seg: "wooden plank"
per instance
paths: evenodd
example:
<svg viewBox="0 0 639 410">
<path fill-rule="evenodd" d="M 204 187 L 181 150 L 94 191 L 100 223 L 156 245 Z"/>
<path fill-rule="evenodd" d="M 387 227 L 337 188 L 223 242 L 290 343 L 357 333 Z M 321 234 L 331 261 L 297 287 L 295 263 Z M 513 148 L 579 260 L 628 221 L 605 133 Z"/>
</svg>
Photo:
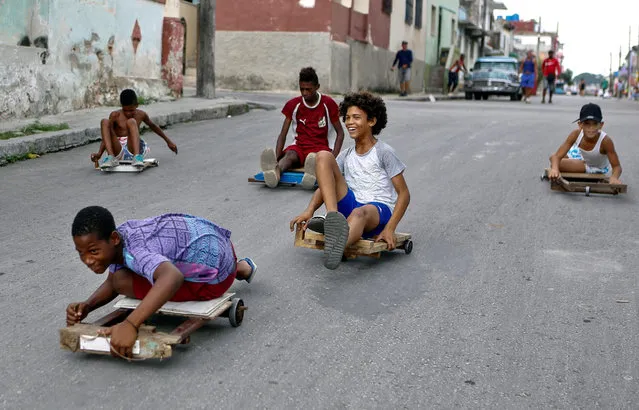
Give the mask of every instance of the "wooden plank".
<svg viewBox="0 0 639 410">
<path fill-rule="evenodd" d="M 192 333 L 201 327 L 205 324 L 210 321 L 210 319 L 194 318 L 190 318 L 179 325 L 176 329 L 171 332 L 171 335 L 179 336 L 179 342 L 181 343 L 187 340 Z M 230 301 L 229 304 L 230 307 Z"/>
<path fill-rule="evenodd" d="M 171 302 L 166 302 L 157 312 L 157 313 L 166 315 L 212 319 L 216 317 L 230 306 L 231 302 L 229 300 L 236 294 L 233 292 L 227 292 L 222 297 L 207 301 Z M 120 300 L 115 304 L 115 308 L 127 309 L 131 310 L 136 308 L 141 301 L 137 299 L 127 297 Z"/>
<path fill-rule="evenodd" d="M 139 328 L 137 343 L 139 343 L 139 353 L 133 355 L 133 359 L 146 359 L 157 358 L 162 359 L 171 357 L 172 353 L 172 346 L 180 342 L 180 337 L 177 335 L 173 335 L 160 332 L 155 332 L 155 328 L 151 326 L 143 326 Z M 81 348 L 81 337 L 84 336 L 88 339 L 104 338 L 98 335 L 98 331 L 107 328 L 89 324 L 77 324 L 73 326 L 60 329 L 60 344 L 61 348 L 74 352 L 83 351 L 83 352 L 108 355 L 111 354 L 110 349 L 104 343 L 102 348 L 94 350 Z"/>
<path fill-rule="evenodd" d="M 110 313 L 91 323 L 96 326 L 105 326 L 107 327 L 111 325 L 116 322 L 119 322 L 126 316 L 131 312 L 125 309 L 119 309 Z"/>
<path fill-rule="evenodd" d="M 623 184 L 593 183 L 559 180 L 559 181 L 551 183 L 551 189 L 555 191 L 568 192 L 584 192 L 616 195 L 620 193 L 627 193 L 627 185 Z"/>
<path fill-rule="evenodd" d="M 586 180 L 601 181 L 603 180 L 608 181 L 609 179 L 608 175 L 604 174 L 599 174 L 577 173 L 573 173 L 561 172 L 561 177 L 567 179 Z M 545 168 L 544 173 L 544 177 L 547 179 L 551 168 Z"/>
</svg>

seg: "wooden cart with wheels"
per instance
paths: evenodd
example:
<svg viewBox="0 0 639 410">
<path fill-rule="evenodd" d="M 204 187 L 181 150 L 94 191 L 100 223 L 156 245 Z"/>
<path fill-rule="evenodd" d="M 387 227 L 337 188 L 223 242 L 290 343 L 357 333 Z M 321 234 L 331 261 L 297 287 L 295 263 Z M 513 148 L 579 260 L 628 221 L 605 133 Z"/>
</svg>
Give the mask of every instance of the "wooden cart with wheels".
<svg viewBox="0 0 639 410">
<path fill-rule="evenodd" d="M 550 181 L 551 190 L 565 192 L 583 192 L 587 197 L 592 193 L 616 195 L 620 193 L 627 193 L 627 185 L 623 184 L 610 184 L 608 175 L 601 174 L 573 173 L 561 173 L 561 177 L 554 181 Z M 543 180 L 549 180 L 548 176 L 551 169 L 546 168 L 541 178 Z"/>
<path fill-rule="evenodd" d="M 304 173 L 304 168 L 294 168 L 296 169 L 291 169 L 281 174 L 278 186 L 301 186 Z M 264 178 L 263 172 L 259 172 L 252 177 L 247 178 L 249 183 L 265 183 Z M 317 184 L 314 185 L 317 186 Z"/>
<path fill-rule="evenodd" d="M 388 251 L 388 244 L 384 242 L 378 242 L 368 239 L 361 239 L 345 250 L 344 255 L 345 259 L 351 259 L 360 256 L 366 256 L 376 258 L 380 258 L 382 252 Z M 322 250 L 324 249 L 324 235 L 308 229 L 304 231 L 301 226 L 297 225 L 296 229 L 294 246 Z M 395 233 L 396 248 L 404 250 L 405 254 L 410 254 L 413 249 L 413 243 L 411 239 L 411 234 L 403 233 Z"/>
<path fill-rule="evenodd" d="M 95 168 L 103 172 L 108 173 L 115 173 L 119 172 L 130 173 L 139 173 L 149 168 L 159 166 L 159 161 L 154 158 L 148 158 L 144 160 L 144 166 L 137 167 L 132 165 L 132 161 L 128 160 L 120 160 L 118 165 L 114 167 L 110 168 L 100 168 L 97 162 L 95 164 Z"/>
<path fill-rule="evenodd" d="M 232 327 L 240 326 L 244 317 L 244 312 L 248 309 L 241 298 L 232 298 L 236 293 L 227 293 L 221 297 L 210 301 L 192 302 L 167 302 L 157 313 L 163 315 L 179 316 L 186 319 L 170 333 L 157 332 L 155 326 L 142 325 L 138 332 L 138 338 L 133 348 L 133 360 L 152 359 L 162 359 L 171 357 L 175 345 L 189 343 L 191 334 L 204 325 L 217 317 L 227 317 Z M 60 330 L 60 342 L 61 348 L 75 352 L 81 351 L 88 353 L 107 355 L 111 353 L 110 338 L 98 335 L 98 331 L 123 321 L 139 304 L 140 300 L 129 298 L 123 298 L 115 304 L 116 310 L 91 323 L 80 323 Z"/>
</svg>

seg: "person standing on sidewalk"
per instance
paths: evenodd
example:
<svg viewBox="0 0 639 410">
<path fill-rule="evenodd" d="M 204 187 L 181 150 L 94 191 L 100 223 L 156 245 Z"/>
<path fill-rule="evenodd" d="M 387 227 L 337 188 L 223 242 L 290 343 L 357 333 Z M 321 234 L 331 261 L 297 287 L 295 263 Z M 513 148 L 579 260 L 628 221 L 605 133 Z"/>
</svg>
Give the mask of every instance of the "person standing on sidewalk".
<svg viewBox="0 0 639 410">
<path fill-rule="evenodd" d="M 542 71 L 544 79 L 544 85 L 542 99 L 542 104 L 545 103 L 547 89 L 549 94 L 549 103 L 552 104 L 552 98 L 554 93 L 555 85 L 555 81 L 557 77 L 561 75 L 561 66 L 558 60 L 554 56 L 554 51 L 550 50 L 547 57 L 542 63 Z"/>
<path fill-rule="evenodd" d="M 465 73 L 468 71 L 465 65 L 464 58 L 465 60 L 465 55 L 461 54 L 458 60 L 456 60 L 450 68 L 448 74 L 448 92 L 453 93 L 458 85 L 459 81 L 459 72 L 460 70 Z"/>
<path fill-rule="evenodd" d="M 391 68 L 393 72 L 397 63 L 399 70 L 400 96 L 406 96 L 410 88 L 411 68 L 413 60 L 413 56 L 412 51 L 407 48 L 408 44 L 407 41 L 403 41 L 401 46 L 401 50 L 396 53 L 396 56 Z"/>
<path fill-rule="evenodd" d="M 526 59 L 521 63 L 519 71 L 522 74 L 521 79 L 521 86 L 524 90 L 524 97 L 523 101 L 526 103 L 530 103 L 530 96 L 532 96 L 534 92 L 537 78 L 537 67 L 536 58 L 532 51 L 528 51 Z"/>
</svg>

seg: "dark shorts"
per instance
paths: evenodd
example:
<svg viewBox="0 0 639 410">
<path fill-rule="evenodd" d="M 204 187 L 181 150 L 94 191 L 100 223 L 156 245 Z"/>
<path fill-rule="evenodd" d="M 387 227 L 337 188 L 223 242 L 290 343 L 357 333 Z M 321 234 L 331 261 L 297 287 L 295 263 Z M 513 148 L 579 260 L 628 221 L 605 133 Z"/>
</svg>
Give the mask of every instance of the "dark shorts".
<svg viewBox="0 0 639 410">
<path fill-rule="evenodd" d="M 304 147 L 294 144 L 289 146 L 284 149 L 284 154 L 288 151 L 292 151 L 296 153 L 300 161 L 300 165 L 303 166 L 305 162 L 307 156 L 311 153 L 316 153 L 320 151 L 331 151 L 328 146 Z M 280 157 L 278 160 L 282 158 Z"/>
<path fill-rule="evenodd" d="M 555 85 L 556 78 L 552 75 L 549 75 L 544 78 L 544 89 L 550 89 L 551 91 L 554 89 Z"/>
<path fill-rule="evenodd" d="M 449 71 L 448 74 L 448 83 L 449 87 L 452 85 L 457 86 L 459 81 L 459 73 L 457 72 L 453 72 Z"/>
<path fill-rule="evenodd" d="M 215 299 L 220 297 L 226 293 L 233 283 L 237 274 L 237 261 L 236 261 L 235 270 L 226 279 L 221 282 L 216 284 L 212 284 L 196 282 L 192 282 L 184 280 L 181 286 L 170 300 L 174 302 L 197 301 L 205 301 Z M 138 299 L 143 299 L 148 293 L 153 285 L 144 277 L 132 272 L 134 296 Z M 233 250 L 234 259 L 236 259 L 234 248 Z"/>
<path fill-rule="evenodd" d="M 369 238 L 380 234 L 392 216 L 392 212 L 387 205 L 379 202 L 359 203 L 356 199 L 352 190 L 349 188 L 347 193 L 337 204 L 339 212 L 344 215 L 347 219 L 354 209 L 367 205 L 373 205 L 378 209 L 379 217 L 379 225 L 372 230 L 364 233 L 363 238 Z"/>
</svg>

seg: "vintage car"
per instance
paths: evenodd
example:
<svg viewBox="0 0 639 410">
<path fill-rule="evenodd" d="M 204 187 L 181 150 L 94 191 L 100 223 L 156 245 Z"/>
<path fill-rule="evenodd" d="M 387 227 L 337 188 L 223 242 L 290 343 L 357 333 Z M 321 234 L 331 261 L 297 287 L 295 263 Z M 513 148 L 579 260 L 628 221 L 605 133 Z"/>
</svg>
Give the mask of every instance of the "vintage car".
<svg viewBox="0 0 639 410">
<path fill-rule="evenodd" d="M 520 77 L 518 73 L 518 69 L 519 65 L 517 59 L 509 57 L 496 57 L 481 57 L 477 59 L 474 66 L 464 78 L 464 90 L 466 99 L 470 101 L 473 97 L 477 100 L 482 99 L 486 100 L 490 95 L 505 96 L 509 96 L 512 101 L 517 101 L 522 99 L 522 91 L 520 85 Z"/>
</svg>

